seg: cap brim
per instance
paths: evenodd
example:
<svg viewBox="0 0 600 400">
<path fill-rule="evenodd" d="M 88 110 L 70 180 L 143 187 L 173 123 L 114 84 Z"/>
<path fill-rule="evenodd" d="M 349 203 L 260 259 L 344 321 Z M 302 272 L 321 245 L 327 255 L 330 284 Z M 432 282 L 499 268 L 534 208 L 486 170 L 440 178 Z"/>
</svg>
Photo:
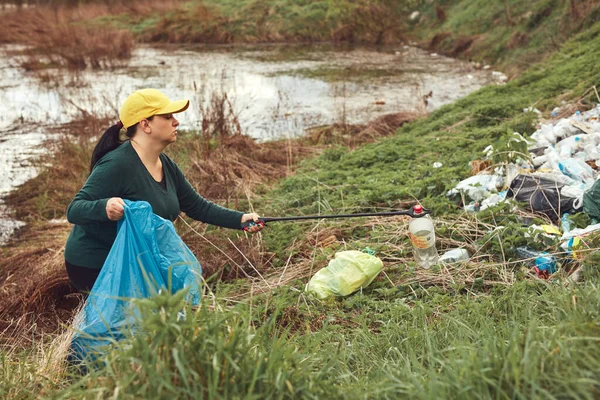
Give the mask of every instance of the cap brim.
<svg viewBox="0 0 600 400">
<path fill-rule="evenodd" d="M 186 110 L 189 106 L 189 100 L 177 100 L 179 101 L 174 101 L 169 104 L 165 107 L 157 112 L 156 114 L 160 115 L 161 114 L 173 114 L 182 112 Z"/>
</svg>

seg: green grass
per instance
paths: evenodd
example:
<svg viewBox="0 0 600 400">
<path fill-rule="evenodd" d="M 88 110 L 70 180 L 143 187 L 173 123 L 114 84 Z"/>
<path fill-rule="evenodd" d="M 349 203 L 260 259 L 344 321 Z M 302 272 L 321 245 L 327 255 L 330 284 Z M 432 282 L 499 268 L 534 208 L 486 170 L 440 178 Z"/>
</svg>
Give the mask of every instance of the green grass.
<svg viewBox="0 0 600 400">
<path fill-rule="evenodd" d="M 445 33 L 449 35 L 435 48 L 452 53 L 462 38 L 473 37 L 478 38 L 464 56 L 500 66 L 505 70 L 515 73 L 525 70 L 555 51 L 574 34 L 583 31 L 598 21 L 600 17 L 600 9 L 595 1 L 583 1 L 573 2 L 557 0 L 541 0 L 525 2 L 513 0 L 491 2 L 482 0 L 439 1 L 439 5 L 448 17 L 442 21 L 438 19 L 435 8 L 428 5 L 421 7 L 422 17 L 417 23 L 412 23 L 410 32 L 422 42 L 429 42 L 436 34 Z M 521 33 L 521 39 L 517 40 L 516 33 Z M 571 8 L 571 4 L 576 4 L 576 9 Z"/>
<path fill-rule="evenodd" d="M 195 311 L 187 309 L 188 316 L 184 321 L 177 318 L 182 303 L 168 304 L 168 294 L 141 303 L 142 320 L 139 332 L 109 352 L 100 368 L 85 376 L 66 375 L 61 390 L 43 392 L 50 397 L 63 399 L 88 397 L 145 398 L 391 398 L 405 397 L 420 399 L 445 398 L 596 398 L 600 393 L 599 325 L 600 292 L 595 282 L 574 286 L 525 281 L 481 296 L 467 292 L 457 296 L 449 294 L 439 288 L 400 288 L 384 290 L 377 284 L 354 296 L 322 302 L 283 288 L 266 297 L 254 298 L 251 304 L 242 304 L 230 309 L 207 309 L 206 305 Z M 45 382 L 43 378 L 28 371 L 23 363 L 11 364 L 3 357 L 3 385 L 0 395 L 31 399 L 35 387 Z"/>
</svg>

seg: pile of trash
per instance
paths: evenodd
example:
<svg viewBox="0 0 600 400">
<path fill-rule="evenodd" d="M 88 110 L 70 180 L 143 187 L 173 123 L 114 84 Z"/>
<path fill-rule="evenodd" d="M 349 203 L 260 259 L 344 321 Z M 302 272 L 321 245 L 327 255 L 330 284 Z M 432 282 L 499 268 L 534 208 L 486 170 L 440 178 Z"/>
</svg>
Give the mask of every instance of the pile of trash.
<svg viewBox="0 0 600 400">
<path fill-rule="evenodd" d="M 450 196 L 460 196 L 466 212 L 477 212 L 494 205 L 514 199 L 533 212 L 544 214 L 562 230 L 555 233 L 561 234 L 562 248 L 571 252 L 581 236 L 600 229 L 600 134 L 600 105 L 583 113 L 579 111 L 567 118 L 556 118 L 562 110 L 555 108 L 551 114 L 551 120 L 541 121 L 539 128 L 528 140 L 518 133 L 513 133 L 506 142 L 497 147 L 489 146 L 484 150 L 485 156 L 483 160 L 479 160 L 471 163 L 474 175 L 462 181 L 446 194 Z M 566 216 L 584 211 L 591 218 L 592 224 L 583 230 L 572 230 Z M 538 110 L 529 108 L 522 111 L 542 114 Z M 551 273 L 556 269 L 552 267 L 547 270 Z M 503 162 L 499 162 L 500 154 Z"/>
</svg>

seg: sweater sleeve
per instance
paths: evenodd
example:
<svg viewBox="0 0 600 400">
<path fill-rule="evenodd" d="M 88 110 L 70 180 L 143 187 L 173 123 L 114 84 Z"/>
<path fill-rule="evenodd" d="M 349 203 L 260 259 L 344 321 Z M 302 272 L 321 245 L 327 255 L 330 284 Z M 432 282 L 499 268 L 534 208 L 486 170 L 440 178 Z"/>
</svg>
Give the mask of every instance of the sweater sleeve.
<svg viewBox="0 0 600 400">
<path fill-rule="evenodd" d="M 241 220 L 243 213 L 220 206 L 207 200 L 200 196 L 185 177 L 180 169 L 175 164 L 175 171 L 177 179 L 177 194 L 180 205 L 180 209 L 193 219 L 203 222 L 222 227 L 234 229 L 241 229 Z"/>
<path fill-rule="evenodd" d="M 104 156 L 96 165 L 84 185 L 80 190 L 67 208 L 67 219 L 70 223 L 78 225 L 84 225 L 109 221 L 106 211 L 106 204 L 109 198 L 114 197 L 119 197 L 119 191 L 121 179 L 123 172 L 116 161 L 110 157 Z"/>
</svg>

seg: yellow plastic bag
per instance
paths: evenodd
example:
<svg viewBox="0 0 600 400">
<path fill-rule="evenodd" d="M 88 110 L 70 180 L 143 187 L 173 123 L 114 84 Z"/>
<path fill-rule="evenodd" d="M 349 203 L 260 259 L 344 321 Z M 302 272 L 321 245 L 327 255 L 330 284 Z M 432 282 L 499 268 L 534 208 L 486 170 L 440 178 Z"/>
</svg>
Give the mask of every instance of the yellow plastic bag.
<svg viewBox="0 0 600 400">
<path fill-rule="evenodd" d="M 368 286 L 374 279 L 382 269 L 383 265 L 382 261 L 377 257 L 358 251 L 343 251 L 335 254 L 334 259 L 329 262 L 328 266 L 318 271 L 312 278 L 308 284 L 306 290 L 315 293 L 318 298 L 324 299 L 332 295 L 341 296 L 346 296 L 358 290 L 359 288 Z"/>
</svg>

